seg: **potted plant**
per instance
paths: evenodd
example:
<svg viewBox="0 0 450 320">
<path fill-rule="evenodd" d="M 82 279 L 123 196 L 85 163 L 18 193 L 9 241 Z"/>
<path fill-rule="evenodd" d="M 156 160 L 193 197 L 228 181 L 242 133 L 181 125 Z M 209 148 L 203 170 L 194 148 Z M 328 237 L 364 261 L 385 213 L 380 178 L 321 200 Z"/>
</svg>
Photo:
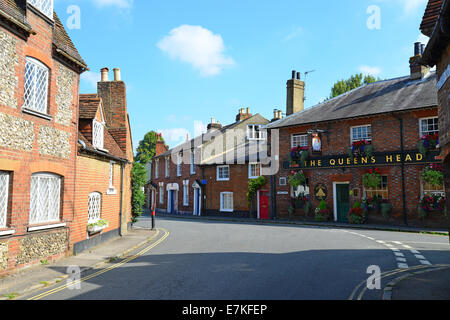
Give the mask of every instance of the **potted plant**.
<svg viewBox="0 0 450 320">
<path fill-rule="evenodd" d="M 354 204 L 353 208 L 350 211 L 348 216 L 348 220 L 350 224 L 361 224 L 365 223 L 366 218 L 365 213 L 362 207 L 360 202 L 356 201 Z"/>
<path fill-rule="evenodd" d="M 90 233 L 96 233 L 100 232 L 105 229 L 109 226 L 109 222 L 106 220 L 99 220 L 99 221 L 87 225 L 87 231 Z"/>
<path fill-rule="evenodd" d="M 427 153 L 429 151 L 437 148 L 439 144 L 439 134 L 435 133 L 437 134 L 431 135 L 426 135 L 422 137 L 418 144 L 418 147 L 421 154 L 425 156 Z"/>
<path fill-rule="evenodd" d="M 442 186 L 444 182 L 444 178 L 443 169 L 442 165 L 438 164 L 429 164 L 431 165 L 425 167 L 421 174 L 421 177 L 423 181 L 435 187 Z"/>
<path fill-rule="evenodd" d="M 389 200 L 383 199 L 380 205 L 380 209 L 383 216 L 386 220 L 389 219 L 389 215 L 392 209 L 392 205 L 387 201 Z"/>
<path fill-rule="evenodd" d="M 322 200 L 319 205 L 315 210 L 315 220 L 319 222 L 328 221 L 330 217 L 330 212 L 325 201 L 326 200 Z"/>
<path fill-rule="evenodd" d="M 440 213 L 446 216 L 446 199 L 444 196 L 436 194 L 431 194 L 433 195 L 427 195 L 422 198 L 420 205 L 421 210 L 419 212 L 423 211 L 422 212 L 421 216 L 425 218 L 426 217 L 430 214 L 433 213 Z"/>
<path fill-rule="evenodd" d="M 375 168 L 376 169 L 369 169 L 367 173 L 363 175 L 363 186 L 369 189 L 374 189 L 380 186 L 382 179 L 381 173 L 380 173 L 379 169 Z"/>
</svg>

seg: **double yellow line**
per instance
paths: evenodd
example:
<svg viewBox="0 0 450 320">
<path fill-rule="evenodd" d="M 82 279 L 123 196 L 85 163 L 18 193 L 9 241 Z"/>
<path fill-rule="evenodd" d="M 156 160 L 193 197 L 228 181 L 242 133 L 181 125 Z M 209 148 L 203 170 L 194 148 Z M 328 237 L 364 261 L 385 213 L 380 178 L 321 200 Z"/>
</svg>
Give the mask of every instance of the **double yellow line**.
<svg viewBox="0 0 450 320">
<path fill-rule="evenodd" d="M 26 300 L 39 300 L 59 292 L 68 288 L 76 285 L 98 276 L 105 273 L 117 268 L 131 261 L 136 259 L 152 249 L 164 241 L 168 237 L 170 233 L 165 229 L 161 228 L 157 230 L 156 235 L 152 237 L 150 241 L 158 237 L 160 230 L 164 232 L 164 235 L 151 245 L 147 247 L 135 254 L 116 264 L 85 277 L 79 279 L 45 292 Z"/>
</svg>

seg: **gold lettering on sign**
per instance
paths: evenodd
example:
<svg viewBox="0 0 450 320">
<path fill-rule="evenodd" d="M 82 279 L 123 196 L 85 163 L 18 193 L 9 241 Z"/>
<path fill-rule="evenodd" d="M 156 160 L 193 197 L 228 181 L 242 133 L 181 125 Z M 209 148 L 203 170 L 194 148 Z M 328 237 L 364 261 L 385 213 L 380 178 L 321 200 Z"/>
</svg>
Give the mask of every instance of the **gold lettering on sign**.
<svg viewBox="0 0 450 320">
<path fill-rule="evenodd" d="M 340 165 L 344 165 L 344 159 L 340 158 L 339 160 L 338 158 L 338 164 Z"/>
<path fill-rule="evenodd" d="M 376 163 L 376 160 L 374 156 L 372 156 L 371 159 L 371 163 L 374 164 Z"/>
<path fill-rule="evenodd" d="M 368 162 L 368 158 L 367 157 L 363 157 L 361 160 L 362 164 L 367 164 Z"/>
<path fill-rule="evenodd" d="M 401 162 L 401 155 L 397 155 L 396 157 L 396 161 L 399 162 Z"/>
<path fill-rule="evenodd" d="M 358 165 L 358 158 L 355 157 L 353 163 L 356 165 Z"/>
<path fill-rule="evenodd" d="M 350 165 L 351 163 L 351 159 L 349 158 L 347 158 L 347 165 Z"/>
<path fill-rule="evenodd" d="M 336 160 L 335 159 L 331 159 L 330 161 L 330 165 L 333 166 L 337 165 L 336 164 Z"/>
<path fill-rule="evenodd" d="M 313 159 L 310 163 L 310 166 L 314 167 L 316 163 Z"/>
<path fill-rule="evenodd" d="M 318 160 L 318 166 L 321 167 L 322 165 L 322 160 Z"/>
<path fill-rule="evenodd" d="M 418 161 L 422 161 L 423 159 L 423 155 L 419 153 L 417 154 L 416 155 L 416 160 Z"/>
<path fill-rule="evenodd" d="M 409 162 L 407 161 L 412 162 L 412 157 L 408 154 L 407 153 L 405 161 L 407 162 Z"/>
<path fill-rule="evenodd" d="M 392 162 L 393 160 L 393 156 L 386 156 L 386 162 Z"/>
</svg>

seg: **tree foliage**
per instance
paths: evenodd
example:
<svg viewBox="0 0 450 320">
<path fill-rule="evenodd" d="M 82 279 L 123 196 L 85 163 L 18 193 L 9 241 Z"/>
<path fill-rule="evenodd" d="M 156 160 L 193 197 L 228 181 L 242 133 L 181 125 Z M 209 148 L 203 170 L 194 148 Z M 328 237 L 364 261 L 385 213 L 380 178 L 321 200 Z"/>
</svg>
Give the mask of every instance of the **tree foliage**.
<svg viewBox="0 0 450 320">
<path fill-rule="evenodd" d="M 330 99 L 357 88 L 363 85 L 366 85 L 380 80 L 380 78 L 376 79 L 376 78 L 370 75 L 368 75 L 364 76 L 361 72 L 360 74 L 356 74 L 348 78 L 350 79 L 337 81 L 334 85 L 331 90 Z"/>
<path fill-rule="evenodd" d="M 157 133 L 154 131 L 149 131 L 144 137 L 144 139 L 139 142 L 139 144 L 135 158 L 135 161 L 140 163 L 144 165 L 148 163 L 155 156 L 156 150 Z"/>
<path fill-rule="evenodd" d="M 133 222 L 136 222 L 138 217 L 142 215 L 143 211 L 143 207 L 145 203 L 145 194 L 143 190 L 142 190 L 146 182 L 146 170 L 143 164 L 134 161 L 131 174 L 132 176 L 132 216 Z"/>
</svg>

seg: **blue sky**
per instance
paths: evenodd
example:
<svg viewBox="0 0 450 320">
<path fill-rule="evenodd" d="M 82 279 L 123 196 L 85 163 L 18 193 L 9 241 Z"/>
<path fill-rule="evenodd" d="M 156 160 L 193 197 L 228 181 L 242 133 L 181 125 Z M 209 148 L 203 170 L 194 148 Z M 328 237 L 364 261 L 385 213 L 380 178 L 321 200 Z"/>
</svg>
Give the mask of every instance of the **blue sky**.
<svg viewBox="0 0 450 320">
<path fill-rule="evenodd" d="M 270 1 L 262 0 L 227 1 L 207 0 L 182 0 L 164 1 L 140 0 L 55 0 L 55 9 L 80 53 L 91 69 L 82 76 L 81 93 L 94 93 L 101 67 L 120 68 L 128 91 L 127 99 L 135 148 L 149 130 L 161 131 L 171 147 L 185 140 L 188 132 L 191 137 L 207 124 L 212 117 L 224 124 L 233 122 L 239 109 L 250 107 L 252 114 L 259 113 L 269 119 L 273 118 L 273 109 L 278 108 L 285 111 L 286 83 L 293 69 L 302 72 L 316 70 L 306 78 L 306 107 L 312 107 L 329 95 L 333 83 L 359 72 L 368 73 L 386 79 L 407 75 L 409 71 L 409 59 L 413 54 L 413 42 L 428 40 L 420 34 L 419 26 L 428 0 L 365 0 L 317 1 L 295 0 Z M 71 29 L 73 11 L 68 10 L 72 4 L 80 8 L 80 26 Z"/>
</svg>

